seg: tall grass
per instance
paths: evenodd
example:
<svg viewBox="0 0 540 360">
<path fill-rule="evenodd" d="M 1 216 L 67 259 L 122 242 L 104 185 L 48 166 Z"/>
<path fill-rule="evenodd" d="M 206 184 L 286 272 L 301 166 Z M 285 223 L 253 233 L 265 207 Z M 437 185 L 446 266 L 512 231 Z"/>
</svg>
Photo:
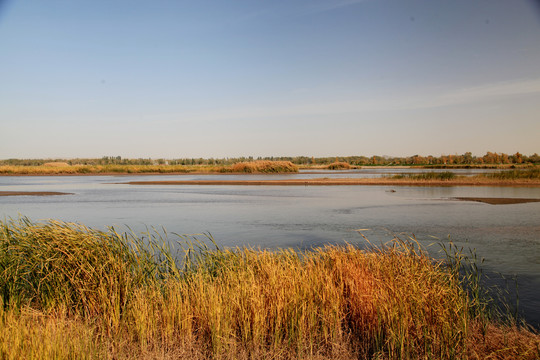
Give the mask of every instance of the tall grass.
<svg viewBox="0 0 540 360">
<path fill-rule="evenodd" d="M 416 174 L 403 174 L 395 175 L 391 178 L 397 179 L 401 179 L 422 180 L 451 180 L 457 177 L 453 172 L 446 171 L 444 172 L 427 172 Z"/>
<path fill-rule="evenodd" d="M 92 174 L 125 173 L 125 174 L 136 173 L 182 173 L 198 171 L 198 167 L 179 165 L 73 165 L 59 166 L 55 165 L 51 166 L 44 165 L 40 166 L 0 166 L 0 174 L 7 175 L 67 175 Z"/>
<path fill-rule="evenodd" d="M 298 172 L 298 166 L 289 161 L 274 161 L 258 160 L 260 161 L 243 162 L 237 163 L 226 169 L 224 171 L 240 172 L 247 173 L 279 173 L 294 172 Z"/>
<path fill-rule="evenodd" d="M 95 341 L 95 332 L 92 325 L 60 312 L 47 314 L 29 307 L 22 308 L 5 307 L 0 297 L 0 358 L 7 360 L 32 359 L 88 359 L 103 358 L 107 356 Z"/>
<path fill-rule="evenodd" d="M 328 246 L 301 253 L 290 250 L 267 251 L 246 248 L 224 249 L 183 238 L 177 254 L 158 233 L 150 233 L 145 237 L 93 230 L 81 225 L 57 222 L 35 223 L 21 219 L 0 224 L 0 358 L 21 358 L 88 357 L 121 358 L 187 358 L 244 359 L 263 358 L 409 359 L 424 358 L 450 359 L 483 357 L 534 358 L 538 356 L 539 339 L 537 335 L 514 327 L 516 334 L 510 347 L 506 338 L 482 347 L 478 330 L 508 332 L 499 324 L 486 323 L 478 313 L 484 311 L 474 303 L 453 267 L 431 260 L 425 252 L 413 243 L 396 240 L 391 245 L 363 250 L 350 246 Z"/>
<path fill-rule="evenodd" d="M 251 162 L 242 162 L 227 166 L 201 165 L 122 165 L 118 164 L 102 165 L 71 165 L 64 163 L 57 162 L 44 164 L 40 166 L 18 166 L 8 165 L 0 166 L 0 175 L 67 175 L 90 174 L 103 174 L 120 173 L 124 174 L 167 173 L 179 173 L 202 172 L 206 173 L 215 172 L 228 173 L 233 172 L 256 173 L 272 173 L 297 172 L 299 167 L 288 161 L 253 161 Z"/>
<path fill-rule="evenodd" d="M 349 163 L 345 162 L 339 162 L 337 161 L 332 163 L 327 166 L 327 169 L 332 170 L 346 170 L 351 168 L 351 166 Z"/>
<path fill-rule="evenodd" d="M 534 167 L 536 168 L 522 169 L 517 169 L 486 174 L 483 176 L 493 179 L 505 180 L 524 179 L 540 179 L 540 167 Z"/>
</svg>

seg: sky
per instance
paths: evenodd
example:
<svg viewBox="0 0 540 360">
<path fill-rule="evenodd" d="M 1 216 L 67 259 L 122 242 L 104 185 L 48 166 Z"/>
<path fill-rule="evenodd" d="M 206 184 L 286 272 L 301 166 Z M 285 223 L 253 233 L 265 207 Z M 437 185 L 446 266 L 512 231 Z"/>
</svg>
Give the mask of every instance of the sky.
<svg viewBox="0 0 540 360">
<path fill-rule="evenodd" d="M 540 154 L 540 1 L 530 0 L 151 0 L 0 0 L 0 158 L 64 158 L 118 156 L 129 158 L 158 158 L 268 156 L 435 155 L 494 152 Z"/>
</svg>

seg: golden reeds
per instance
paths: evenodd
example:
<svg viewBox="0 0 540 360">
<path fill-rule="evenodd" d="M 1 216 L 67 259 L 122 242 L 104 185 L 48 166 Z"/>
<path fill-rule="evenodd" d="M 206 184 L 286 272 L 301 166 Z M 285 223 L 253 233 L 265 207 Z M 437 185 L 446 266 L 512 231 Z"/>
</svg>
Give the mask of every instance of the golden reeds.
<svg viewBox="0 0 540 360">
<path fill-rule="evenodd" d="M 73 175 L 96 174 L 113 174 L 118 173 L 127 174 L 150 173 L 182 173 L 198 171 L 214 171 L 215 169 L 207 167 L 188 166 L 180 165 L 91 165 L 78 165 L 54 166 L 44 166 L 0 166 L 0 175 Z"/>
<path fill-rule="evenodd" d="M 100 358 L 181 358 L 250 359 L 265 358 L 406 359 L 427 358 L 448 359 L 494 357 L 505 354 L 514 358 L 533 359 L 538 357 L 539 336 L 519 327 L 504 327 L 481 317 L 453 267 L 432 260 L 415 244 L 397 240 L 388 246 L 363 250 L 350 246 L 328 246 L 300 253 L 290 250 L 218 249 L 184 238 L 179 239 L 184 257 L 174 256 L 168 240 L 153 232 L 142 238 L 129 234 L 118 234 L 112 229 L 106 232 L 97 231 L 81 225 L 52 221 L 40 224 L 22 219 L 0 223 L 0 358 Z M 502 330 L 514 334 L 511 338 L 494 341 L 484 334 L 502 334 Z"/>
<path fill-rule="evenodd" d="M 346 162 L 342 162 L 336 161 L 326 166 L 327 169 L 332 170 L 346 170 L 351 168 L 351 166 L 350 164 Z"/>
<path fill-rule="evenodd" d="M 253 161 L 237 163 L 229 166 L 201 165 L 128 165 L 120 164 L 98 165 L 70 165 L 66 163 L 54 162 L 45 164 L 41 166 L 22 166 L 6 165 L 0 166 L 0 175 L 73 175 L 96 174 L 154 174 L 177 173 L 191 173 L 195 172 L 206 173 L 228 173 L 233 172 L 256 173 L 273 173 L 298 172 L 298 167 L 289 161 Z"/>
<path fill-rule="evenodd" d="M 244 162 L 240 162 L 233 165 L 229 168 L 231 172 L 254 173 L 279 173 L 294 172 L 298 172 L 298 166 L 289 161 L 277 161 L 257 160 L 259 161 Z"/>
</svg>

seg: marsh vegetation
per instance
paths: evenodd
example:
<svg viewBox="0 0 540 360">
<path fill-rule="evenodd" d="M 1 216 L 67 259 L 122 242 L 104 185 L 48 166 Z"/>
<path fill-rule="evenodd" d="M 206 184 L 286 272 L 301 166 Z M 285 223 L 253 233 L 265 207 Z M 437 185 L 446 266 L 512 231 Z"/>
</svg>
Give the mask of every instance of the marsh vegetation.
<svg viewBox="0 0 540 360">
<path fill-rule="evenodd" d="M 211 243 L 180 237 L 178 250 L 168 247 L 164 233 L 150 232 L 143 237 L 117 232 L 112 228 L 104 232 L 76 224 L 58 222 L 34 223 L 26 219 L 0 223 L 0 357 L 6 359 L 29 358 L 236 358 L 320 358 L 351 359 L 386 358 L 391 359 L 424 358 L 453 359 L 461 358 L 534 359 L 539 356 L 540 337 L 517 322 L 505 321 L 490 310 L 490 300 L 482 296 L 478 288 L 477 273 L 471 272 L 460 254 L 452 254 L 447 262 L 434 261 L 413 241 L 395 240 L 388 245 L 362 250 L 352 246 L 328 246 L 301 252 L 286 249 L 273 251 L 245 248 L 221 249 Z"/>
<path fill-rule="evenodd" d="M 84 174 L 93 173 L 98 174 L 113 173 L 176 173 L 199 172 L 253 172 L 259 167 L 263 172 L 295 172 L 294 168 L 309 169 L 330 169 L 339 170 L 362 167 L 383 166 L 407 166 L 433 168 L 484 168 L 488 169 L 497 168 L 507 169 L 514 168 L 525 168 L 540 165 L 540 154 L 525 155 L 518 152 L 512 155 L 494 152 L 488 152 L 483 156 L 475 156 L 469 152 L 459 155 L 424 156 L 416 155 L 403 157 L 375 156 L 353 156 L 319 157 L 298 156 L 266 157 L 203 158 L 153 159 L 148 158 L 130 159 L 119 156 L 105 156 L 101 158 L 51 159 L 10 159 L 0 160 L 0 175 L 15 174 Z"/>
<path fill-rule="evenodd" d="M 326 166 L 327 169 L 332 170 L 344 170 L 351 169 L 351 165 L 347 162 L 343 162 L 337 161 Z"/>
<path fill-rule="evenodd" d="M 141 165 L 127 164 L 87 165 L 83 165 L 79 164 L 73 165 L 63 162 L 52 162 L 41 165 L 8 165 L 0 166 L 0 175 L 73 175 L 96 174 L 164 174 L 201 173 L 283 173 L 298 172 L 298 167 L 290 162 L 286 161 L 252 161 L 250 162 L 242 162 L 224 166 L 206 165 L 169 165 L 165 164 L 151 165 L 145 164 Z"/>
</svg>

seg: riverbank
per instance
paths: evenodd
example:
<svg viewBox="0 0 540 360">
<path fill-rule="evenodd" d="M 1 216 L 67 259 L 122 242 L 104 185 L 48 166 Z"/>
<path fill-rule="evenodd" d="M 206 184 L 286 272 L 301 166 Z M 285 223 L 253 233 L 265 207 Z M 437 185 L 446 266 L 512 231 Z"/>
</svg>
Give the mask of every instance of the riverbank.
<svg viewBox="0 0 540 360">
<path fill-rule="evenodd" d="M 150 175 L 165 174 L 169 175 L 173 174 L 202 173 L 200 174 L 255 173 L 263 174 L 274 173 L 297 173 L 299 169 L 297 166 L 288 161 L 252 161 L 250 162 L 241 162 L 226 166 L 202 165 L 70 165 L 66 163 L 53 162 L 38 166 L 16 166 L 8 165 L 0 166 L 0 176 L 20 176 L 67 175 L 141 175 L 147 174 Z"/>
<path fill-rule="evenodd" d="M 454 197 L 455 200 L 479 202 L 492 205 L 503 205 L 518 204 L 536 202 L 540 202 L 540 199 L 524 198 L 497 198 L 475 197 Z"/>
<path fill-rule="evenodd" d="M 57 192 L 35 191 L 0 191 L 0 196 L 48 196 L 69 195 L 73 195 L 73 193 Z"/>
<path fill-rule="evenodd" d="M 97 231 L 81 225 L 53 221 L 38 224 L 23 220 L 0 223 L 0 356 L 5 359 L 28 358 L 75 358 L 278 359 L 388 359 L 421 358 L 453 359 L 457 358 L 534 359 L 539 357 L 540 335 L 516 323 L 506 322 L 488 307 L 489 299 L 482 296 L 472 276 L 459 277 L 460 271 L 466 270 L 463 257 L 456 255 L 445 262 L 436 262 L 413 242 L 396 240 L 391 245 L 363 250 L 350 246 L 327 246 L 300 253 L 290 250 L 219 249 L 212 243 L 179 238 L 183 246 L 178 255 L 164 243 L 159 234 L 143 239 L 132 235 Z"/>
<path fill-rule="evenodd" d="M 540 186 L 540 179 L 501 179 L 482 177 L 459 177 L 451 180 L 429 179 L 430 180 L 401 178 L 331 178 L 297 179 L 263 180 L 189 180 L 167 181 L 134 181 L 117 184 L 142 185 L 228 185 L 251 186 L 341 186 L 364 185 L 414 186 L 527 186 L 536 187 Z"/>
<path fill-rule="evenodd" d="M 54 162 L 41 165 L 0 165 L 0 176 L 36 176 L 103 175 L 171 175 L 194 174 L 237 174 L 256 173 L 260 174 L 297 173 L 301 170 L 304 174 L 312 171 L 318 173 L 326 171 L 332 173 L 336 171 L 345 170 L 416 169 L 429 169 L 436 170 L 445 169 L 449 170 L 476 169 L 493 170 L 491 169 L 508 170 L 516 169 L 520 170 L 535 169 L 533 165 L 486 165 L 482 166 L 462 165 L 440 165 L 436 166 L 420 165 L 403 165 L 381 166 L 377 165 L 361 166 L 356 166 L 343 162 L 337 162 L 324 165 L 296 165 L 288 161 L 252 161 L 236 163 L 231 165 L 116 165 L 71 165 L 64 162 Z"/>
</svg>

